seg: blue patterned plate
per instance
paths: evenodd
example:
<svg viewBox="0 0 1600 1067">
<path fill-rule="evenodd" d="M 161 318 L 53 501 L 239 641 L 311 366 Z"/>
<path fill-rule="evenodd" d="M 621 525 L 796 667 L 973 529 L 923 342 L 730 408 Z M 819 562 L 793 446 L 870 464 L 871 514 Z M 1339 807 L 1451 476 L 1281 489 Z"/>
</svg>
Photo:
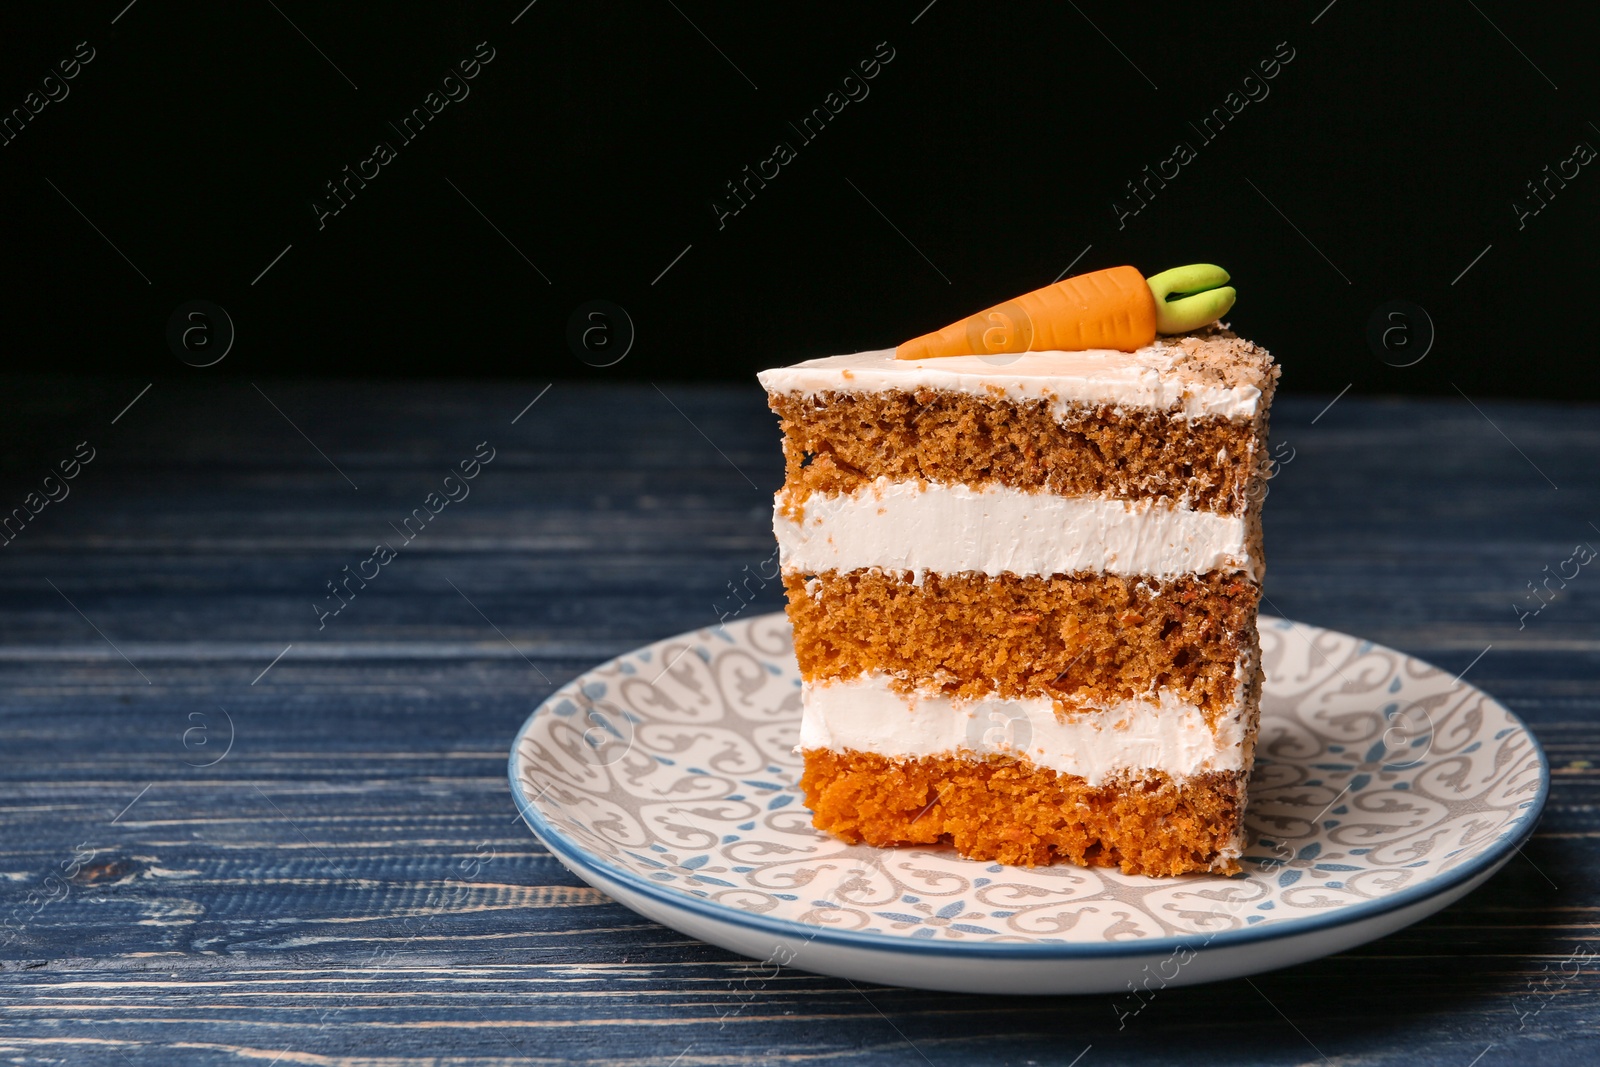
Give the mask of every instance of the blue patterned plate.
<svg viewBox="0 0 1600 1067">
<path fill-rule="evenodd" d="M 1387 934 L 1443 908 L 1492 876 L 1532 833 L 1548 792 L 1549 767 L 1529 729 L 1500 703 L 1433 666 L 1355 637 L 1268 617 L 1261 620 L 1266 687 L 1247 817 L 1251 841 L 1241 875 L 1156 879 L 1066 865 L 1029 869 L 966 860 L 945 849 L 852 847 L 813 829 L 798 789 L 799 680 L 787 621 L 776 613 L 664 640 L 611 661 L 569 682 L 534 711 L 515 739 L 508 768 L 515 801 L 534 832 L 574 875 L 653 920 L 756 960 L 866 981 L 954 991 L 1034 993 L 1145 991 L 1260 972 L 1336 952 Z M 1130 1015 L 1144 1001 L 1127 996 Z"/>
</svg>

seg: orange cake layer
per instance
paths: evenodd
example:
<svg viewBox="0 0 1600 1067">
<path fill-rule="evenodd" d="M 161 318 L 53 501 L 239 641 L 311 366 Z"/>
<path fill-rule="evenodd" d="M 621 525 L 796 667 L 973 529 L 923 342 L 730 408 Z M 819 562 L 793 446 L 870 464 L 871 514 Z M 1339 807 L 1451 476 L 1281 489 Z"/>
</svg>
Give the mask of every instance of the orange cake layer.
<svg viewBox="0 0 1600 1067">
<path fill-rule="evenodd" d="M 770 394 L 769 405 L 781 417 L 787 470 L 785 492 L 796 503 L 811 492 L 846 493 L 879 479 L 1003 485 L 1020 490 L 1085 495 L 1183 500 L 1194 509 L 1229 514 L 1243 513 L 1264 448 L 1266 420 L 1232 420 L 1220 417 L 1193 418 L 1154 410 L 1105 406 L 1072 406 L 1063 417 L 1045 400 L 1021 401 L 920 388 L 913 391 L 895 391 Z"/>
<path fill-rule="evenodd" d="M 1087 866 L 1119 867 L 1124 873 L 1161 876 L 1210 871 L 1232 874 L 1239 870 L 1236 853 L 1245 798 L 1244 773 L 1208 773 L 1177 782 L 1165 775 L 1149 772 L 1091 787 L 1083 778 L 1059 774 L 1010 757 L 992 756 L 983 760 L 944 756 L 900 760 L 867 752 L 815 749 L 804 752 L 805 767 L 801 784 L 816 827 L 852 843 L 865 842 L 874 846 L 949 844 L 968 859 L 1032 866 L 1064 860 Z"/>
<path fill-rule="evenodd" d="M 852 678 L 871 671 L 889 675 L 906 689 L 936 690 L 953 697 L 1051 697 L 1064 710 L 1105 706 L 1164 688 L 1213 717 L 1236 704 L 1240 654 L 1256 652 L 1256 613 L 1260 587 L 1242 575 L 1213 572 L 1164 580 L 1093 574 L 1042 576 L 925 573 L 918 585 L 907 575 L 871 570 L 783 576 L 798 663 L 806 682 Z"/>
</svg>

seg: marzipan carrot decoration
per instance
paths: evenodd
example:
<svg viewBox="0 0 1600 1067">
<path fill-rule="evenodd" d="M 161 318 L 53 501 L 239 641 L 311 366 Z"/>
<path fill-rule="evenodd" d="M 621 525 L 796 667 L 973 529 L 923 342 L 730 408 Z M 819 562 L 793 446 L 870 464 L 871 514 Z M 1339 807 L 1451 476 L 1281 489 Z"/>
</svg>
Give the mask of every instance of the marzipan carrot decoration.
<svg viewBox="0 0 1600 1067">
<path fill-rule="evenodd" d="M 1211 264 L 1196 264 L 1165 271 L 1146 280 L 1133 266 L 1120 266 L 1069 278 L 1029 293 L 902 344 L 895 350 L 897 359 L 1065 350 L 1110 349 L 1133 351 L 1153 342 L 1157 334 L 1186 333 L 1219 318 L 1231 308 L 1237 296 L 1226 271 Z"/>
</svg>

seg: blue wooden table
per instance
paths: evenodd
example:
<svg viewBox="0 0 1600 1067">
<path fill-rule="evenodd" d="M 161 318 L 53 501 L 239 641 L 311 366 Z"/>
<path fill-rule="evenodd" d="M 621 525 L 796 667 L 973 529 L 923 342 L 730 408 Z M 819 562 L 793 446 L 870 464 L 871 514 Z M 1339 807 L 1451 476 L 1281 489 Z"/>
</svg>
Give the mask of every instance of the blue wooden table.
<svg viewBox="0 0 1600 1067">
<path fill-rule="evenodd" d="M 755 387 L 373 384 L 72 382 L 7 380 L 2 507 L 17 508 L 0 557 L 0 1061 L 21 1064 L 457 1064 L 996 1063 L 1421 1064 L 1592 1063 L 1600 1059 L 1595 946 L 1600 796 L 1600 565 L 1573 562 L 1577 545 L 1600 545 L 1600 409 L 1550 404 L 1283 398 L 1273 420 L 1280 471 L 1267 502 L 1268 610 L 1392 645 L 1466 675 L 1529 720 L 1549 753 L 1555 783 L 1539 834 L 1493 881 L 1435 918 L 1362 949 L 1246 982 L 1165 991 L 1122 1030 L 1110 998 L 986 998 L 863 986 L 792 971 L 766 979 L 756 966 L 640 918 L 573 879 L 515 817 L 503 771 L 511 734 L 546 693 L 592 664 L 656 638 L 710 624 L 736 604 L 731 583 L 756 593 L 745 613 L 779 608 L 778 589 L 741 581 L 771 555 L 770 494 L 781 479 L 776 427 Z"/>
</svg>

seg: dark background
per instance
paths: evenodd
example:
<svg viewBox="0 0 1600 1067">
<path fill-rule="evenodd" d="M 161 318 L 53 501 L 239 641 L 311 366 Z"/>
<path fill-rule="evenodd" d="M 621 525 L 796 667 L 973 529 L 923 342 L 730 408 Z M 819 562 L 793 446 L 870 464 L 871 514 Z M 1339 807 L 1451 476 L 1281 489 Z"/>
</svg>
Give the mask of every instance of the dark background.
<svg viewBox="0 0 1600 1067">
<path fill-rule="evenodd" d="M 1592 299 L 1591 249 L 1600 181 L 1588 165 L 1520 228 L 1512 202 L 1582 141 L 1599 146 L 1589 36 L 1574 5 L 1443 3 L 1036 4 L 714 4 L 699 0 L 313 5 L 299 0 L 199 3 L 113 0 L 3 16 L 0 109 L 14 109 L 83 40 L 95 58 L 0 151 L 3 334 L 11 371 L 131 376 L 465 376 L 747 380 L 756 369 L 828 353 L 886 346 L 1053 279 L 1076 259 L 1075 272 L 1130 262 L 1148 273 L 1194 260 L 1223 263 L 1242 293 L 1231 323 L 1278 354 L 1287 391 L 1600 397 L 1594 350 L 1575 329 Z M 225 307 L 237 333 L 226 359 L 204 370 L 184 365 L 165 340 L 173 310 L 196 298 Z M 597 298 L 626 308 L 637 335 L 625 360 L 601 370 L 580 362 L 565 337 L 573 310 Z M 1387 366 L 1364 339 L 1374 309 L 1399 298 L 1426 308 L 1437 336 L 1420 364 Z M 390 129 L 483 41 L 495 57 L 410 145 Z M 810 145 L 790 130 L 882 42 L 895 56 Z M 1192 129 L 1282 43 L 1294 57 L 1209 145 Z M 1199 155 L 1120 230 L 1111 202 L 1184 139 Z M 799 156 L 720 229 L 711 202 L 784 139 Z M 385 139 L 399 156 L 320 229 L 311 203 Z M 1426 325 L 1409 322 L 1413 346 L 1390 363 L 1427 348 Z"/>
</svg>

